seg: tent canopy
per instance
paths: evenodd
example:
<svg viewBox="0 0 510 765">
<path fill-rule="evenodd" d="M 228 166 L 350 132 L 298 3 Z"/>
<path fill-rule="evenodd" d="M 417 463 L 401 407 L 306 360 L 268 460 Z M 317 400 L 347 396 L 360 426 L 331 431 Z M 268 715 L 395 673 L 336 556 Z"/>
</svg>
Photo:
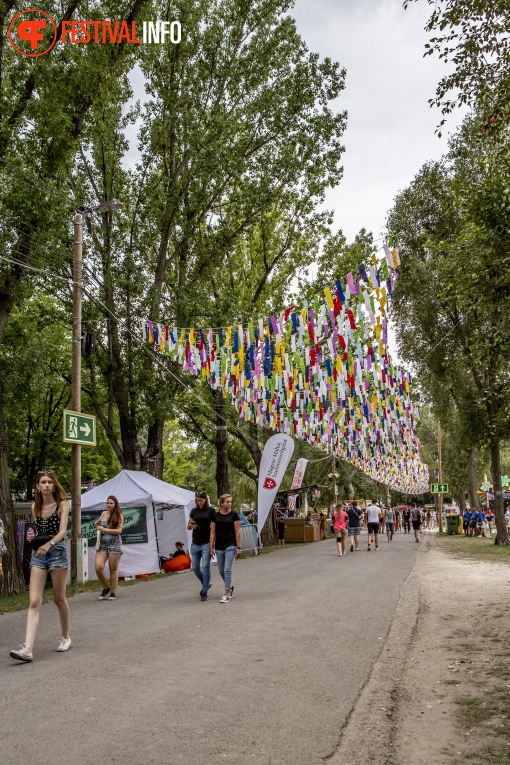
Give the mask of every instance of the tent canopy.
<svg viewBox="0 0 510 765">
<path fill-rule="evenodd" d="M 182 507 L 193 506 L 195 499 L 194 492 L 174 486 L 152 476 L 146 472 L 142 471 L 122 470 L 118 475 L 82 495 L 81 502 L 83 510 L 95 510 L 104 509 L 107 497 L 111 495 L 117 497 L 121 506 L 127 506 L 139 502 L 143 504 L 151 502 Z"/>
<path fill-rule="evenodd" d="M 145 510 L 147 541 L 138 543 L 123 543 L 123 553 L 119 567 L 119 575 L 126 576 L 155 572 L 159 571 L 159 555 L 175 551 L 175 541 L 186 541 L 185 546 L 189 548 L 191 544 L 191 532 L 187 528 L 189 514 L 195 503 L 195 492 L 174 486 L 141 471 L 122 470 L 118 475 L 93 489 L 82 494 L 81 505 L 83 513 L 98 513 L 105 510 L 108 496 L 114 495 L 123 509 L 134 508 L 142 506 Z M 93 579 L 95 553 L 95 549 L 89 546 L 89 576 Z M 159 505 L 163 506 L 157 513 L 155 507 Z"/>
</svg>

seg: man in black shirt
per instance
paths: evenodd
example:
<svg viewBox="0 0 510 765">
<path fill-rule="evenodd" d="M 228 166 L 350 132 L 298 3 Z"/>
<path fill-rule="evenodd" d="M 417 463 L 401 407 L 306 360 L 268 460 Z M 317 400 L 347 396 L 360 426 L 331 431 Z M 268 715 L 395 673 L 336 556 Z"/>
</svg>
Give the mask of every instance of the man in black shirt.
<svg viewBox="0 0 510 765">
<path fill-rule="evenodd" d="M 202 601 L 206 601 L 208 597 L 207 593 L 210 588 L 210 561 L 211 557 L 210 552 L 210 537 L 211 521 L 214 517 L 215 509 L 210 506 L 207 493 L 202 491 L 196 493 L 196 505 L 191 511 L 188 525 L 188 529 L 193 531 L 192 538 L 192 542 L 190 551 L 192 560 L 192 569 L 202 585 L 200 595 Z"/>
<path fill-rule="evenodd" d="M 403 521 L 404 533 L 410 533 L 410 524 L 411 512 L 409 508 L 405 507 L 402 514 L 403 518 Z"/>
<path fill-rule="evenodd" d="M 361 530 L 361 520 L 363 513 L 357 506 L 355 502 L 353 505 L 348 507 L 347 511 L 348 517 L 348 535 L 350 539 L 350 552 L 358 551 L 359 547 L 359 537 Z"/>
</svg>

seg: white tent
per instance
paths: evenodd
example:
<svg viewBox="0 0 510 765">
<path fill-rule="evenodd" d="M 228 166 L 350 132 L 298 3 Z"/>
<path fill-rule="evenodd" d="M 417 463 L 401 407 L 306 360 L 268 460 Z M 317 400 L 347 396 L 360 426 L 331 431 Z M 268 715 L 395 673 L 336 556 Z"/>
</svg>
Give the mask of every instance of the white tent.
<svg viewBox="0 0 510 765">
<path fill-rule="evenodd" d="M 125 520 L 123 535 L 123 553 L 119 568 L 119 576 L 131 576 L 159 571 L 159 554 L 166 556 L 175 550 L 175 542 L 180 541 L 189 549 L 191 542 L 191 532 L 187 530 L 189 514 L 195 503 L 195 496 L 194 492 L 174 486 L 141 471 L 122 470 L 117 476 L 82 495 L 82 535 L 95 540 L 96 534 L 93 523 L 105 509 L 107 497 L 112 495 L 118 498 Z M 92 545 L 89 549 L 89 578 L 95 578 L 95 549 Z"/>
</svg>

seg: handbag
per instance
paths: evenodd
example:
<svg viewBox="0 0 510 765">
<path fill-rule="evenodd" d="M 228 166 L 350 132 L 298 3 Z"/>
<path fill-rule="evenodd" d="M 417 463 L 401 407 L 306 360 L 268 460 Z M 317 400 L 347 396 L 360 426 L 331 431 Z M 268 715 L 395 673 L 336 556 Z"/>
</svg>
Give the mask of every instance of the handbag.
<svg viewBox="0 0 510 765">
<path fill-rule="evenodd" d="M 42 546 L 48 543 L 53 537 L 49 535 L 40 535 L 33 538 L 30 543 L 32 549 L 35 553 Z"/>
</svg>

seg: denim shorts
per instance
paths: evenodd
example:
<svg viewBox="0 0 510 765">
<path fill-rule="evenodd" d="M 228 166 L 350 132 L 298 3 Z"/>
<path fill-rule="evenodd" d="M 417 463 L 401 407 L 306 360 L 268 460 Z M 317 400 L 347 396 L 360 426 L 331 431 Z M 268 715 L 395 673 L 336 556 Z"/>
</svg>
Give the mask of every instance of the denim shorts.
<svg viewBox="0 0 510 765">
<path fill-rule="evenodd" d="M 50 571 L 56 568 L 64 568 L 69 569 L 70 567 L 67 551 L 66 543 L 63 539 L 62 541 L 53 545 L 45 555 L 37 556 L 35 551 L 32 551 L 30 565 L 49 571 Z"/>
</svg>

